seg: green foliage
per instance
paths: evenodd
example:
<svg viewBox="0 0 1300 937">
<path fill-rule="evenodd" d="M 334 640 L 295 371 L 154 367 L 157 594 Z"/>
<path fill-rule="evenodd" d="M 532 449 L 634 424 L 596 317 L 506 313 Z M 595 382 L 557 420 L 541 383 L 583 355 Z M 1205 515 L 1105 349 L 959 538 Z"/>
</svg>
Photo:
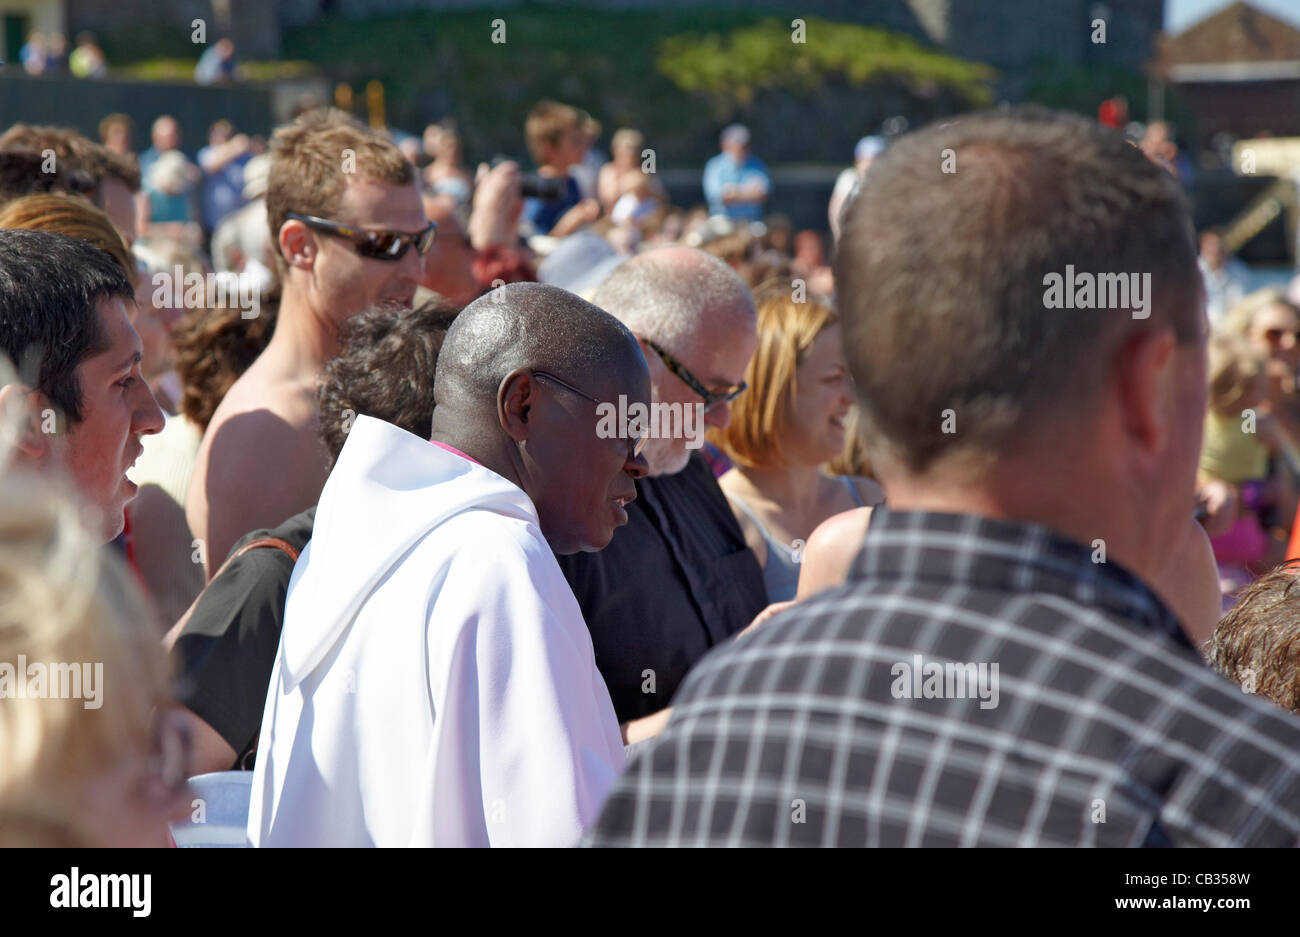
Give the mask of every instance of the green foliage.
<svg viewBox="0 0 1300 937">
<path fill-rule="evenodd" d="M 488 158 L 496 152 L 523 157 L 522 128 L 527 112 L 540 99 L 548 97 L 587 108 L 611 131 L 620 126 L 636 126 L 653 139 L 660 156 L 694 151 L 699 135 L 713 136 L 708 102 L 683 92 L 655 68 L 657 40 L 695 28 L 727 31 L 757 22 L 759 17 L 743 9 L 674 7 L 610 11 L 574 4 L 558 16 L 556 4 L 522 4 L 490 9 L 413 11 L 368 17 L 361 21 L 334 15 L 284 33 L 281 45 L 286 56 L 316 62 L 335 80 L 349 82 L 358 93 L 367 80 L 377 79 L 385 85 L 390 123 L 417 132 L 429 121 L 446 117 L 456 118 L 470 158 Z M 506 44 L 491 43 L 494 19 L 506 21 Z"/>
<path fill-rule="evenodd" d="M 140 61 L 114 70 L 118 73 L 140 79 L 159 81 L 192 81 L 198 59 L 155 58 Z M 270 82 L 278 79 L 295 78 L 319 74 L 319 70 L 313 63 L 298 61 L 242 61 L 239 66 L 244 80 L 258 82 Z"/>
<path fill-rule="evenodd" d="M 525 158 L 521 132 L 527 112 L 539 99 L 547 97 L 585 107 L 611 131 L 623 125 L 642 129 L 668 168 L 677 160 L 697 161 L 715 147 L 718 121 L 741 117 L 758 133 L 786 146 L 785 159 L 815 159 L 821 151 L 848 151 L 858 136 L 890 114 L 905 113 L 918 119 L 988 101 L 990 69 L 934 52 L 910 39 L 880 30 L 808 18 L 805 44 L 792 44 L 788 23 L 805 12 L 767 9 L 760 13 L 741 5 L 695 7 L 679 4 L 611 10 L 594 5 L 524 2 L 477 9 L 410 10 L 358 19 L 335 13 L 282 33 L 283 71 L 278 64 L 245 63 L 249 77 L 260 80 L 299 75 L 309 62 L 332 83 L 349 82 L 359 109 L 364 108 L 364 86 L 373 79 L 383 83 L 390 124 L 418 133 L 428 121 L 449 117 L 457 120 L 471 162 L 499 153 Z M 144 28 L 102 38 L 112 68 L 158 80 L 190 80 L 198 52 L 187 32 Z M 776 140 L 796 119 L 809 131 L 798 139 Z M 506 21 L 506 44 L 491 42 L 496 19 Z M 875 94 L 861 95 L 860 88 L 870 81 Z"/>
<path fill-rule="evenodd" d="M 191 31 L 173 26 L 146 22 L 136 22 L 128 26 L 119 26 L 97 32 L 98 42 L 106 57 L 110 68 L 116 71 L 121 66 L 135 64 L 152 59 L 191 59 L 196 62 L 206 47 L 195 45 L 191 40 Z"/>
<path fill-rule="evenodd" d="M 926 96 L 936 86 L 953 90 L 973 106 L 987 105 L 992 102 L 994 69 L 925 48 L 910 37 L 874 28 L 807 18 L 804 43 L 792 41 L 792 28 L 784 22 L 769 18 L 724 36 L 717 33 L 677 35 L 660 41 L 657 68 L 683 90 L 708 96 L 720 116 L 751 103 L 759 90 L 780 89 L 807 95 L 829 81 L 844 80 L 854 86 L 885 78 L 899 80 Z"/>
<path fill-rule="evenodd" d="M 209 46 L 193 43 L 191 29 L 158 24 L 136 23 L 129 27 L 104 30 L 99 35 L 99 43 L 104 51 L 112 73 L 145 80 L 164 81 L 192 81 L 196 63 Z M 319 73 L 319 69 L 312 63 L 304 61 L 254 61 L 241 60 L 240 64 L 245 80 L 267 82 L 283 78 L 295 78 Z"/>
</svg>

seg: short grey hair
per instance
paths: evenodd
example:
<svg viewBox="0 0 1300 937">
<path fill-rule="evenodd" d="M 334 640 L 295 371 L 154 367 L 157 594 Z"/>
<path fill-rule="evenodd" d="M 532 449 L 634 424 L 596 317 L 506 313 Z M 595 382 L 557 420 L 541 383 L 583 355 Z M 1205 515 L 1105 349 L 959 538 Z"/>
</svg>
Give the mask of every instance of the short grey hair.
<svg viewBox="0 0 1300 937">
<path fill-rule="evenodd" d="M 666 247 L 644 252 L 622 264 L 596 290 L 591 301 L 618 319 L 633 333 L 661 344 L 678 347 L 690 342 L 707 320 L 739 314 L 756 315 L 753 297 L 744 281 L 725 262 L 702 251 L 681 247 Z"/>
<path fill-rule="evenodd" d="M 468 305 L 453 319 L 438 353 L 434 381 L 434 402 L 439 407 L 459 399 L 472 404 L 494 403 L 502 381 L 517 368 L 544 370 L 564 379 L 578 380 L 580 375 L 620 373 L 631 356 L 641 359 L 633 335 L 613 317 L 575 295 L 558 287 L 523 281 L 494 288 Z"/>
</svg>

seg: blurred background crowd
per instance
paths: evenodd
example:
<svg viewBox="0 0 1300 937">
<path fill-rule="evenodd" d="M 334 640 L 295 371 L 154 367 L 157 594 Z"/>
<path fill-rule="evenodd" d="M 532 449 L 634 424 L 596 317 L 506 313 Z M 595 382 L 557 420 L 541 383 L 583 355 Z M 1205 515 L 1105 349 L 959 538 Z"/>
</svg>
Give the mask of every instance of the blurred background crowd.
<svg viewBox="0 0 1300 937">
<path fill-rule="evenodd" d="M 845 96 L 869 97 L 844 65 L 801 123 L 798 91 L 757 73 L 711 84 L 693 75 L 697 56 L 735 51 L 716 35 L 661 45 L 661 71 L 677 69 L 673 94 L 694 95 L 688 130 L 575 82 L 554 81 L 547 96 L 513 91 L 508 120 L 485 121 L 473 109 L 482 89 L 454 104 L 385 74 L 354 99 L 351 72 L 268 73 L 239 53 L 267 39 L 213 28 L 196 60 L 146 56 L 121 40 L 116 20 L 89 4 L 67 3 L 58 16 L 1 0 L 7 57 L 0 81 L 0 229 L 47 230 L 79 237 L 109 252 L 132 283 L 131 322 L 141 341 L 140 376 L 158 404 L 129 477 L 139 488 L 112 543 L 134 582 L 110 565 L 87 580 L 114 594 L 141 587 L 158 637 L 183 621 L 242 536 L 314 505 L 319 485 L 277 515 L 222 531 L 212 504 L 195 507 L 196 473 L 211 472 L 212 425 L 228 394 L 271 344 L 286 292 L 285 242 L 272 239 L 292 187 L 271 177 L 273 141 L 317 121 L 367 129 L 410 165 L 384 169 L 395 179 L 411 173 L 429 229 L 399 229 L 423 257 L 413 283 L 366 283 L 357 297 L 331 283 L 349 316 L 383 313 L 384 300 L 444 317 L 504 283 L 541 282 L 591 299 L 617 269 L 656 248 L 692 248 L 733 270 L 757 301 L 756 350 L 733 376 L 748 386 L 715 412 L 703 458 L 757 563 L 762 582 L 731 634 L 769 604 L 795 599 L 801 547 L 828 517 L 882 501 L 861 436 L 839 335 L 832 268 L 842 212 L 871 166 L 909 128 L 1011 98 L 1069 106 L 1116 130 L 1183 187 L 1193 208 L 1209 324 L 1208 410 L 1198 473 L 1198 516 L 1212 546 L 1216 600 L 1203 639 L 1251 586 L 1300 554 L 1300 282 L 1294 268 L 1300 173 L 1300 26 L 1273 12 L 1239 2 L 1162 35 L 1164 3 L 1139 3 L 1126 28 L 1104 3 L 1091 13 L 1114 22 L 1111 39 L 1081 53 L 1077 75 L 1018 69 L 1001 53 L 977 62 L 955 21 L 948 44 L 909 39 L 916 48 L 881 85 L 872 103 L 836 120 L 821 112 Z M 78 549 L 67 518 L 54 509 L 39 519 L 26 494 L 2 487 L 6 531 Z M 338 12 L 283 25 L 283 42 L 294 52 L 337 50 L 340 31 L 365 30 L 365 20 Z M 64 114 L 48 108 L 62 85 L 111 89 L 92 101 L 129 102 L 134 81 L 149 104 Z M 364 372 L 386 366 L 373 353 L 331 372 L 345 388 L 322 392 L 320 406 L 350 412 Z M 170 285 L 195 274 L 257 297 L 254 314 L 236 302 L 190 301 Z M 816 21 L 806 26 L 870 44 L 873 30 L 909 30 L 890 12 L 877 23 Z M 792 522 L 777 494 L 820 479 L 834 489 Z M 790 26 L 746 15 L 733 28 L 792 42 Z M 528 44 L 527 21 L 505 13 L 505 51 Z M 377 37 L 427 28 L 423 20 L 395 17 L 376 24 Z M 294 210 L 296 219 L 318 230 L 363 224 Z M 139 743 L 155 755 L 171 753 L 165 727 Z M 663 365 L 699 392 L 692 370 L 666 353 Z M 140 692 L 167 695 L 160 676 L 148 670 Z M 364 354 L 341 339 L 321 360 Z M 491 49 L 490 17 L 479 14 L 480 46 Z M 170 85 L 156 98 L 143 85 L 159 74 Z M 256 85 L 258 100 L 199 96 L 242 93 Z M 231 739 L 215 760 L 246 753 Z M 86 621 L 118 615 L 88 604 Z M 304 178 L 320 155 L 302 150 Z M 369 324 L 384 339 L 397 326 Z M 80 19 L 96 28 L 63 32 Z M 704 400 L 727 395 L 708 386 Z"/>
</svg>

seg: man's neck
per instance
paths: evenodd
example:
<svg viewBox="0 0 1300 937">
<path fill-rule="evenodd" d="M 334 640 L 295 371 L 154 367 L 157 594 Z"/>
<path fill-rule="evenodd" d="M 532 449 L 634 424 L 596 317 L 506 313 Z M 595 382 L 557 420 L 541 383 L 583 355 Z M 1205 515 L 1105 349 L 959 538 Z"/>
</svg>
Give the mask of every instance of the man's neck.
<svg viewBox="0 0 1300 937">
<path fill-rule="evenodd" d="M 318 373 L 323 369 L 325 362 L 339 353 L 340 347 L 336 327 L 328 318 L 317 313 L 300 290 L 286 287 L 278 312 L 276 326 L 267 348 L 295 371 Z"/>
<path fill-rule="evenodd" d="M 437 419 L 437 408 L 429 440 L 456 450 L 520 488 L 524 489 L 515 460 L 512 456 L 514 451 L 504 438 L 490 438 L 484 434 L 454 423 L 449 425 Z"/>
<path fill-rule="evenodd" d="M 895 511 L 919 511 L 974 515 L 995 520 L 1038 524 L 1093 550 L 1101 540 L 1108 560 L 1126 568 L 1151 586 L 1161 578 L 1160 558 L 1150 540 L 1152 533 L 1136 506 L 1126 503 L 1131 500 L 1131 491 L 1116 491 L 1114 487 L 1083 471 L 1055 471 L 1044 465 L 1000 466 L 979 480 L 948 477 L 919 480 L 895 477 L 885 480 L 886 508 Z"/>
</svg>

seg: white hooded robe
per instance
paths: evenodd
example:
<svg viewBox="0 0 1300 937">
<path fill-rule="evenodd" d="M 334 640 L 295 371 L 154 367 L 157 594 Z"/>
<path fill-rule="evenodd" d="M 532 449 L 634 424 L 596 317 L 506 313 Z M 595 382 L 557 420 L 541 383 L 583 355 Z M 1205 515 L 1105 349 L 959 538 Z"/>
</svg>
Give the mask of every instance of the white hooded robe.
<svg viewBox="0 0 1300 937">
<path fill-rule="evenodd" d="M 253 846 L 567 846 L 592 822 L 625 761 L 619 728 L 579 607 L 541 532 L 535 507 L 523 490 L 483 466 L 384 422 L 358 416 L 320 498 L 312 537 L 294 569 L 288 592 L 283 631 L 263 716 L 250 802 L 248 836 Z"/>
</svg>

